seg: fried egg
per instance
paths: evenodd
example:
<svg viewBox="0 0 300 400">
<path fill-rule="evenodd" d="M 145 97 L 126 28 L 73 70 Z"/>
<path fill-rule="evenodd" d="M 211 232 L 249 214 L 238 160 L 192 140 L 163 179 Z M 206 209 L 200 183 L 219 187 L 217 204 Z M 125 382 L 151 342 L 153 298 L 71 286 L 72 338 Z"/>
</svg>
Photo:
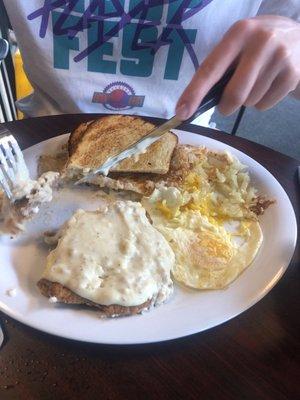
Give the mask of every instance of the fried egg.
<svg viewBox="0 0 300 400">
<path fill-rule="evenodd" d="M 237 218 L 232 218 L 233 208 L 229 210 L 228 215 L 217 206 L 215 199 L 219 196 L 218 192 L 209 190 L 209 181 L 201 182 L 202 177 L 195 173 L 188 177 L 183 186 L 182 190 L 172 187 L 161 187 L 155 190 L 151 196 L 142 200 L 142 204 L 147 211 L 155 228 L 161 232 L 170 244 L 175 254 L 176 260 L 172 273 L 175 280 L 189 287 L 200 289 L 220 289 L 226 287 L 237 278 L 239 274 L 252 263 L 261 245 L 263 238 L 262 232 L 259 224 L 255 218 L 251 219 L 243 217 L 242 207 L 236 210 Z M 203 187 L 207 188 L 203 192 Z"/>
</svg>

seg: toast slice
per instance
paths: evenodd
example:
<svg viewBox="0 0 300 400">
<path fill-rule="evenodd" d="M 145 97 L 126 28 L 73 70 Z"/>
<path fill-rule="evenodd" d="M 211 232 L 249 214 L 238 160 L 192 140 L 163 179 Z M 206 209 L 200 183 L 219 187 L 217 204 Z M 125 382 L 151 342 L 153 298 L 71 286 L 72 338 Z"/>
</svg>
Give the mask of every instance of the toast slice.
<svg viewBox="0 0 300 400">
<path fill-rule="evenodd" d="M 108 158 L 117 154 L 151 131 L 156 126 L 138 117 L 115 115 L 96 120 L 89 123 L 81 124 L 70 136 L 68 145 L 69 155 L 69 160 L 67 164 L 67 170 L 71 171 L 90 170 L 99 166 L 105 162 Z M 172 155 L 178 140 L 177 136 L 171 132 L 167 132 L 162 138 L 148 147 L 145 153 L 139 155 L 136 159 L 132 158 L 126 159 L 110 170 L 125 173 L 131 172 L 140 173 L 166 174 L 168 172 Z"/>
<path fill-rule="evenodd" d="M 68 150 L 69 154 L 71 154 L 75 153 L 77 146 L 88 127 L 90 125 L 96 121 L 92 120 L 85 123 L 80 124 L 71 134 L 68 143 Z"/>
<path fill-rule="evenodd" d="M 100 174 L 94 177 L 90 182 L 91 184 L 96 185 L 102 188 L 107 188 L 115 190 L 128 191 L 134 192 L 143 195 L 149 196 L 157 186 L 165 185 L 180 188 L 186 176 L 190 173 L 194 166 L 205 154 L 206 150 L 203 148 L 186 145 L 177 145 L 173 153 L 168 173 L 163 175 L 157 174 L 152 174 L 116 173 L 111 173 L 106 177 Z"/>
</svg>

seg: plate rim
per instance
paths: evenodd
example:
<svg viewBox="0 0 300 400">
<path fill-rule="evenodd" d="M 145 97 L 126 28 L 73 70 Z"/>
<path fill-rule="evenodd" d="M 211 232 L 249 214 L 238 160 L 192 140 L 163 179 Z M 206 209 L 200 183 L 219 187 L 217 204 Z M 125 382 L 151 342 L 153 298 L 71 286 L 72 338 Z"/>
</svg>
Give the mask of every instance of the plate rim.
<svg viewBox="0 0 300 400">
<path fill-rule="evenodd" d="M 98 341 L 93 340 L 90 338 L 77 337 L 64 333 L 55 332 L 55 329 L 39 327 L 36 323 L 27 320 L 25 316 L 21 315 L 19 311 L 15 311 L 0 300 L 0 311 L 11 318 L 25 325 L 42 332 L 56 337 L 79 342 L 109 345 L 135 345 L 157 343 L 180 339 L 189 336 L 195 335 L 220 326 L 236 317 L 251 308 L 270 292 L 278 283 L 287 270 L 294 256 L 296 248 L 298 236 L 298 228 L 296 216 L 294 208 L 288 194 L 280 183 L 270 171 L 256 160 L 243 151 L 240 150 L 231 145 L 210 137 L 192 132 L 179 130 L 174 130 L 175 133 L 192 135 L 197 137 L 197 141 L 203 139 L 223 144 L 236 152 L 240 153 L 250 159 L 261 168 L 271 175 L 274 180 L 286 197 L 292 212 L 291 216 L 294 221 L 295 231 L 295 235 L 293 235 L 292 253 L 289 257 L 289 260 L 285 267 L 280 270 L 272 281 L 272 284 L 268 286 L 236 312 L 221 322 L 200 330 L 190 329 L 192 330 L 178 336 L 166 335 L 164 338 L 157 340 L 149 338 L 132 341 L 128 340 L 106 340 L 101 339 Z M 32 151 L 32 148 L 37 147 L 44 143 L 61 140 L 70 133 L 64 133 L 64 134 L 52 137 L 28 147 L 24 151 L 26 155 L 26 151 Z"/>
</svg>

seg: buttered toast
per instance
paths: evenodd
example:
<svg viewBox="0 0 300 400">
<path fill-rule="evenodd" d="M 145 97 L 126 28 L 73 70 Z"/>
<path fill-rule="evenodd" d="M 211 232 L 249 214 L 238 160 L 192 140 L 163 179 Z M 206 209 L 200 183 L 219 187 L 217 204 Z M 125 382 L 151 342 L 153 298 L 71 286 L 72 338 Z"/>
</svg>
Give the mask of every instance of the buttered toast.
<svg viewBox="0 0 300 400">
<path fill-rule="evenodd" d="M 87 123 L 81 124 L 71 135 L 68 142 L 69 160 L 67 164 L 67 170 L 90 170 L 103 164 L 108 158 L 117 154 L 150 132 L 156 126 L 138 117 L 114 115 L 109 116 Z M 145 153 L 139 155 L 137 159 L 132 158 L 126 159 L 110 170 L 112 172 L 165 174 L 169 171 L 170 161 L 174 150 L 178 140 L 176 135 L 168 131 L 162 138 L 148 147 Z"/>
</svg>

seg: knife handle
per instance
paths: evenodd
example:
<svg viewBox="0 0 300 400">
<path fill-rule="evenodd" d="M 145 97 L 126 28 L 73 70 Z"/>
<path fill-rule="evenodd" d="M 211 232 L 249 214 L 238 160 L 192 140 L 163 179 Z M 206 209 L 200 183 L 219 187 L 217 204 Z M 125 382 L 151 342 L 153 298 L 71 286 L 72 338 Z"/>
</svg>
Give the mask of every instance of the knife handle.
<svg viewBox="0 0 300 400">
<path fill-rule="evenodd" d="M 186 123 L 190 123 L 196 118 L 200 115 L 212 108 L 216 106 L 219 102 L 222 96 L 224 90 L 226 86 L 232 77 L 234 73 L 234 69 L 229 69 L 223 76 L 210 90 L 203 99 L 196 111 L 190 118 L 184 121 Z"/>
</svg>

